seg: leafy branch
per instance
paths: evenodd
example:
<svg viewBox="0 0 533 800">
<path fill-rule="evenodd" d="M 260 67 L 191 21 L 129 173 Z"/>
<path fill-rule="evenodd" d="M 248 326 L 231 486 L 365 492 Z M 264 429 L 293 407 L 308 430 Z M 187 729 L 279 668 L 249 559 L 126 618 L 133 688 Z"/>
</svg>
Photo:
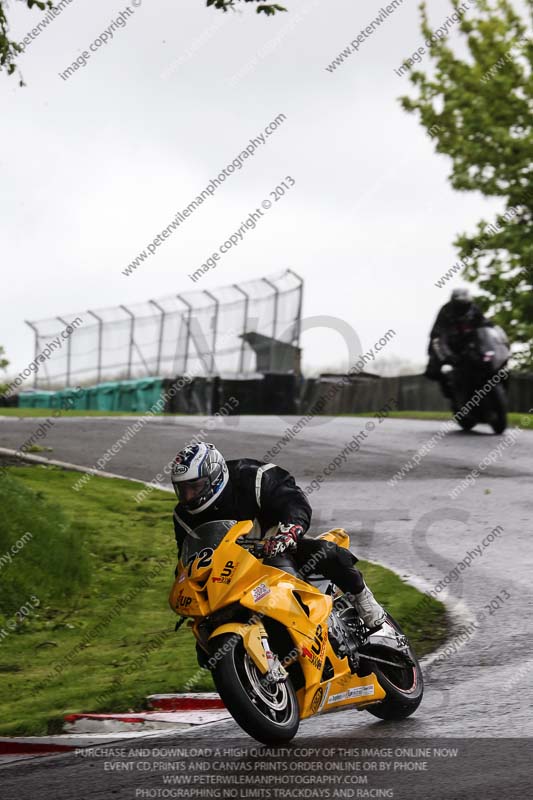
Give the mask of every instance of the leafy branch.
<svg viewBox="0 0 533 800">
<path fill-rule="evenodd" d="M 9 28 L 6 10 L 8 0 L 0 0 L 0 73 L 3 69 L 8 75 L 12 75 L 17 69 L 17 59 L 23 48 L 16 42 L 9 38 Z M 244 0 L 245 3 L 251 2 L 256 3 L 256 12 L 270 16 L 288 9 L 277 3 L 262 3 L 257 0 Z M 243 0 L 206 0 L 207 7 L 212 6 L 225 12 L 231 9 L 236 11 L 236 3 Z M 54 8 L 52 0 L 23 0 L 29 9 L 36 7 L 42 11 Z M 19 85 L 24 87 L 24 82 L 20 76 Z"/>
<path fill-rule="evenodd" d="M 479 220 L 475 232 L 459 234 L 454 243 L 465 264 L 464 276 L 476 283 L 483 292 L 480 303 L 507 332 L 518 348 L 515 360 L 525 368 L 533 368 L 533 46 L 529 22 L 506 0 L 477 0 L 475 9 L 467 16 L 458 0 L 451 0 L 454 18 L 463 46 L 459 55 L 450 45 L 447 36 L 440 36 L 431 28 L 425 2 L 421 6 L 421 26 L 432 63 L 426 72 L 410 68 L 410 80 L 417 93 L 415 97 L 401 97 L 404 110 L 416 115 L 436 146 L 436 151 L 451 158 L 449 181 L 456 191 L 478 192 L 487 197 L 502 198 L 505 209 L 496 221 Z M 531 15 L 533 0 L 524 0 Z"/>
</svg>

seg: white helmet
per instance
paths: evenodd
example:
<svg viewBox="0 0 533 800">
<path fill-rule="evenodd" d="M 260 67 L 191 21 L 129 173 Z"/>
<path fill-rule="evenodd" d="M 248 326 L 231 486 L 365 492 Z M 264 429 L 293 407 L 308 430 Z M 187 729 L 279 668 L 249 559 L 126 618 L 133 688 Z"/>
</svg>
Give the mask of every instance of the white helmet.
<svg viewBox="0 0 533 800">
<path fill-rule="evenodd" d="M 228 482 L 228 470 L 226 461 L 212 443 L 200 442 L 198 444 L 188 445 L 178 453 L 172 465 L 171 478 L 173 486 L 179 501 L 184 510 L 194 514 L 205 510 L 221 493 Z"/>
<path fill-rule="evenodd" d="M 463 304 L 466 306 L 472 305 L 473 299 L 470 289 L 467 287 L 460 287 L 452 290 L 451 297 L 450 299 L 452 303 L 457 304 Z"/>
</svg>

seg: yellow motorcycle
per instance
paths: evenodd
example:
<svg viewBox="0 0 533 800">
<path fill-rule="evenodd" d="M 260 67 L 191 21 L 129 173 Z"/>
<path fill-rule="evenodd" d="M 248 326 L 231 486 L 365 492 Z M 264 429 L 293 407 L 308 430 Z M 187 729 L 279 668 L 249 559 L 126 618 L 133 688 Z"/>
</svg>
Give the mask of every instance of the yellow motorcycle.
<svg viewBox="0 0 533 800">
<path fill-rule="evenodd" d="M 202 524 L 185 537 L 169 601 L 172 608 L 182 618 L 177 627 L 188 618 L 196 640 L 199 665 L 212 671 L 215 685 L 225 705 L 235 720 L 250 736 L 266 744 L 277 744 L 289 741 L 297 734 L 300 720 L 325 712 L 350 707 L 366 710 L 383 720 L 400 720 L 412 714 L 421 702 L 423 691 L 422 673 L 415 655 L 399 625 L 388 615 L 385 623 L 374 632 L 366 628 L 352 604 L 334 585 L 319 576 L 307 575 L 306 580 L 261 562 L 262 542 L 253 539 L 253 523 L 249 521 L 220 520 Z M 348 548 L 350 539 L 343 529 L 334 529 L 319 537 Z"/>
</svg>

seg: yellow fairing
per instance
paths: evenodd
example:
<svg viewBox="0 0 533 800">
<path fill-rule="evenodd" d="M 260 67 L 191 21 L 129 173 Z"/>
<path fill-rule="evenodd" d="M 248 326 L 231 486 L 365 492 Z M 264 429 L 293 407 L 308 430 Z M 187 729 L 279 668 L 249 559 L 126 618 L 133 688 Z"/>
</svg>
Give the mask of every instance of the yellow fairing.
<svg viewBox="0 0 533 800">
<path fill-rule="evenodd" d="M 331 530 L 320 535 L 318 538 L 334 542 L 339 546 L 348 549 L 350 545 L 350 541 L 349 536 L 345 530 L 341 528 L 336 528 Z"/>
<path fill-rule="evenodd" d="M 267 658 L 262 643 L 262 639 L 267 637 L 266 631 L 263 625 L 259 623 L 251 625 L 247 624 L 229 623 L 219 627 L 210 635 L 209 640 L 227 633 L 234 633 L 242 637 L 244 647 L 262 674 L 266 674 L 269 668 Z"/>
<path fill-rule="evenodd" d="M 378 682 L 374 673 L 368 676 L 360 677 L 344 670 L 344 674 L 337 675 L 329 681 L 317 685 L 307 686 L 299 690 L 297 694 L 302 719 L 309 717 L 320 712 L 326 712 L 343 706 L 356 705 L 361 708 L 384 699 L 386 694 Z"/>
<path fill-rule="evenodd" d="M 249 532 L 253 526 L 249 520 L 235 524 L 213 553 L 208 565 L 204 566 L 201 558 L 186 566 L 180 561 L 169 599 L 170 606 L 175 612 L 183 616 L 204 617 L 236 601 L 253 610 L 279 619 L 290 628 L 302 627 L 302 607 L 296 600 L 292 592 L 297 591 L 310 610 L 310 619 L 316 623 L 326 620 L 331 610 L 332 599 L 323 595 L 307 583 L 289 576 L 282 570 L 267 566 L 234 542 Z"/>
<path fill-rule="evenodd" d="M 253 526 L 250 521 L 236 523 L 214 552 L 207 566 L 199 557 L 188 567 L 179 561 L 177 575 L 169 597 L 169 603 L 174 611 L 182 616 L 204 617 L 225 606 L 238 601 L 248 588 L 258 582 L 265 574 L 268 568 L 264 567 L 260 561 L 236 544 L 235 540 L 249 532 Z"/>
<path fill-rule="evenodd" d="M 237 539 L 249 533 L 254 525 L 249 521 L 234 524 L 217 547 L 208 556 L 200 549 L 197 557 L 187 566 L 180 561 L 169 601 L 172 608 L 178 615 L 194 617 L 193 633 L 205 650 L 207 643 L 201 636 L 201 620 L 236 603 L 252 611 L 252 620 L 247 624 L 236 622 L 222 623 L 209 634 L 209 640 L 228 632 L 242 636 L 245 649 L 261 673 L 265 674 L 269 669 L 262 640 L 268 636 L 262 621 L 266 617 L 279 621 L 290 635 L 293 645 L 291 658 L 299 663 L 305 684 L 297 693 L 301 718 L 347 705 L 364 706 L 383 699 L 386 695 L 373 673 L 362 678 L 351 673 L 347 660 L 337 658 L 328 638 L 328 620 L 332 607 L 332 599 L 309 584 L 275 568 L 267 566 L 236 543 Z M 333 529 L 320 537 L 345 547 L 349 544 L 349 537 L 343 529 Z M 332 667 L 333 677 L 323 681 L 326 659 Z"/>
</svg>

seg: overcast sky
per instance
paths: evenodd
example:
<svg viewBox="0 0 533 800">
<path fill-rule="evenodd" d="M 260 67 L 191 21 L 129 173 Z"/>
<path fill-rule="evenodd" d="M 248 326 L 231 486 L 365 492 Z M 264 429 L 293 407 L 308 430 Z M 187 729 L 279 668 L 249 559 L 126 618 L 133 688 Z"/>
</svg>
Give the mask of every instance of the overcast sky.
<svg viewBox="0 0 533 800">
<path fill-rule="evenodd" d="M 253 13 L 252 3 L 237 3 L 240 13 L 226 13 L 205 7 L 205 0 L 130 0 L 127 22 L 66 81 L 59 77 L 124 10 L 126 3 L 103 0 L 73 0 L 26 49 L 19 62 L 27 88 L 1 73 L 0 213 L 2 278 L 0 337 L 16 374 L 33 356 L 33 340 L 23 319 L 41 319 L 89 308 L 134 303 L 195 288 L 187 276 L 201 265 L 285 176 L 291 175 L 296 184 L 246 238 L 201 279 L 204 290 L 292 268 L 305 278 L 304 316 L 327 314 L 344 319 L 355 328 L 366 350 L 390 327 L 398 333 L 386 352 L 423 364 L 430 322 L 450 292 L 433 284 L 457 259 L 451 243 L 458 231 L 472 231 L 479 217 L 491 218 L 500 207 L 475 194 L 457 194 L 448 185 L 449 159 L 435 154 L 433 144 L 414 117 L 402 111 L 397 99 L 410 85 L 393 71 L 422 43 L 416 0 L 406 0 L 332 74 L 324 68 L 377 16 L 387 0 L 285 0 L 290 12 L 270 18 Z M 287 120 L 199 210 L 128 278 L 121 271 L 232 159 L 280 113 Z M 305 364 L 311 368 L 338 366 L 346 359 L 346 347 L 337 333 L 316 330 L 303 336 Z M 9 12 L 12 37 L 21 40 L 44 15 L 11 0 Z M 431 19 L 439 26 L 453 10 L 449 2 L 430 0 Z"/>
</svg>

